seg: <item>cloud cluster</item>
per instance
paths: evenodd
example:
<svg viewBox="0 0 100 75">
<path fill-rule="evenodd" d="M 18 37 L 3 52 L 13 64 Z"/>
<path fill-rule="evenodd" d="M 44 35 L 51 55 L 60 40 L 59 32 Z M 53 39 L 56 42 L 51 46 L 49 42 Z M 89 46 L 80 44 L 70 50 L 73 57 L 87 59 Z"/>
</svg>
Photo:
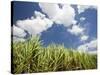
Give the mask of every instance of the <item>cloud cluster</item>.
<svg viewBox="0 0 100 75">
<path fill-rule="evenodd" d="M 70 34 L 78 35 L 83 33 L 84 29 L 85 28 L 82 28 L 78 25 L 73 25 L 71 29 L 68 29 L 68 32 L 72 33 Z"/>
<path fill-rule="evenodd" d="M 20 37 L 21 38 L 25 37 L 26 35 L 25 31 L 26 31 L 31 35 L 33 35 L 42 34 L 40 33 L 46 30 L 52 26 L 53 24 L 53 22 L 47 18 L 46 19 L 45 15 L 37 11 L 35 11 L 34 14 L 35 15 L 30 18 L 23 20 L 18 20 L 16 23 L 16 25 L 13 25 L 13 37 L 14 37 L 18 38 L 16 36 Z"/>
<path fill-rule="evenodd" d="M 80 40 L 81 41 L 85 41 L 90 37 L 84 33 L 85 29 L 86 28 L 81 27 L 81 25 L 73 25 L 72 27 L 67 29 L 67 31 L 71 33 L 72 35 L 79 36 Z"/>
<path fill-rule="evenodd" d="M 20 20 L 16 21 L 16 23 L 17 24 L 13 25 L 13 36 L 15 40 L 17 37 L 18 41 L 20 37 L 22 40 L 27 34 L 28 32 L 28 34 L 33 35 L 41 34 L 41 32 L 45 31 L 49 28 L 52 27 L 53 23 L 55 22 L 57 24 L 62 24 L 66 27 L 70 27 L 69 26 L 76 23 L 76 20 L 74 20 L 75 16 L 75 12 L 74 10 L 70 5 L 62 4 L 62 8 L 59 7 L 59 4 L 42 3 L 41 3 L 39 3 L 39 5 L 41 9 L 45 14 L 38 11 L 34 11 L 34 15 L 30 18 L 24 19 L 25 20 Z M 47 19 L 46 14 L 45 16 L 46 13 L 48 17 Z M 27 30 L 27 33 L 26 32 Z"/>
<path fill-rule="evenodd" d="M 30 18 L 24 19 L 25 20 L 20 20 L 16 21 L 16 23 L 17 24 L 13 25 L 13 35 L 14 39 L 18 38 L 22 38 L 23 39 L 26 35 L 27 37 L 27 32 L 30 35 L 34 35 L 41 34 L 41 32 L 45 31 L 49 28 L 52 27 L 53 23 L 60 24 L 64 25 L 69 33 L 73 34 L 71 35 L 79 36 L 80 40 L 81 41 L 85 41 L 90 37 L 87 35 L 85 35 L 84 30 L 85 32 L 85 28 L 81 27 L 81 25 L 76 23 L 78 22 L 75 19 L 75 9 L 70 5 L 63 4 L 43 3 L 39 3 L 39 7 L 40 7 L 43 13 L 42 13 L 39 11 L 34 11 L 34 15 Z M 91 8 L 96 9 L 96 7 L 90 6 L 77 6 L 79 14 L 80 13 L 81 13 L 85 11 L 86 9 Z M 86 19 L 85 17 L 81 17 L 80 20 L 80 21 L 84 21 Z"/>
<path fill-rule="evenodd" d="M 14 25 L 13 24 L 12 30 L 13 28 L 12 32 L 13 30 L 13 36 L 19 37 L 20 38 L 24 38 L 25 35 L 26 37 L 26 33 L 24 32 L 25 31 L 20 28 Z"/>
<path fill-rule="evenodd" d="M 79 51 L 88 52 L 95 53 L 97 50 L 97 40 L 92 40 L 88 43 L 86 43 L 81 45 L 77 48 Z"/>
<path fill-rule="evenodd" d="M 18 27 L 15 25 L 12 26 L 12 30 L 13 40 L 16 41 L 25 41 L 24 37 L 27 35 L 24 30 L 19 27 Z"/>
<path fill-rule="evenodd" d="M 54 22 L 58 24 L 62 24 L 67 27 L 71 25 L 72 23 L 73 25 L 73 22 L 75 19 L 74 20 L 75 16 L 75 12 L 74 7 L 73 9 L 70 5 L 62 4 L 62 8 L 59 8 L 61 7 L 57 4 L 43 3 L 39 3 L 39 5 L 42 11 L 48 15 L 50 19 L 54 21 Z"/>
<path fill-rule="evenodd" d="M 39 14 L 39 17 L 38 15 L 34 15 L 37 17 L 32 19 L 31 17 L 31 19 L 19 20 L 17 21 L 16 25 L 23 29 L 28 31 L 29 33 L 30 34 L 35 35 L 40 33 L 46 30 L 50 27 L 52 26 L 53 22 L 47 18 L 46 17 L 42 18 Z"/>
<path fill-rule="evenodd" d="M 63 4 L 43 3 L 39 3 L 39 7 L 41 8 L 41 11 L 34 11 L 33 14 L 34 12 L 33 16 L 32 16 L 29 18 L 21 20 L 16 21 L 16 24 L 13 24 L 12 28 L 13 30 L 12 29 L 13 33 L 13 40 L 18 41 L 25 41 L 26 39 L 25 37 L 28 35 L 33 35 L 31 36 L 39 35 L 44 31 L 45 31 L 49 28 L 53 26 L 51 25 L 56 25 L 53 23 L 64 25 L 69 33 L 73 35 L 78 36 L 80 40 L 78 41 L 85 42 L 90 38 L 88 37 L 90 36 L 86 35 L 85 30 L 87 28 L 82 27 L 81 22 L 84 22 L 86 19 L 86 17 L 81 17 L 79 20 L 81 21 L 79 22 L 78 23 L 76 19 L 75 21 L 76 12 L 75 14 L 75 9 L 70 5 Z M 97 45 L 97 40 L 93 40 L 89 42 L 81 45 L 76 48 L 80 51 L 91 52 L 95 53 L 93 51 L 96 51 Z M 79 6 L 81 5 L 77 6 L 78 10 L 78 14 L 85 12 L 85 10 L 90 9 L 96 9 L 96 7 L 92 6 Z M 92 51 L 90 51 L 91 49 Z"/>
<path fill-rule="evenodd" d="M 80 36 L 81 41 L 84 41 L 88 39 L 88 36 L 87 36 L 83 33 L 85 29 L 82 27 L 80 26 L 82 25 L 77 25 L 77 21 L 75 19 L 75 14 L 76 16 L 75 12 L 74 8 L 73 8 L 69 5 L 64 4 L 60 4 L 60 6 L 57 4 L 43 3 L 39 3 L 39 5 L 42 11 L 46 14 L 47 14 L 50 19 L 57 24 L 63 24 L 66 28 L 68 31 L 69 32 L 74 35 L 79 36 Z M 83 21 L 87 18 L 84 17 L 81 17 L 80 20 Z M 72 26 L 71 28 L 69 27 Z"/>
</svg>

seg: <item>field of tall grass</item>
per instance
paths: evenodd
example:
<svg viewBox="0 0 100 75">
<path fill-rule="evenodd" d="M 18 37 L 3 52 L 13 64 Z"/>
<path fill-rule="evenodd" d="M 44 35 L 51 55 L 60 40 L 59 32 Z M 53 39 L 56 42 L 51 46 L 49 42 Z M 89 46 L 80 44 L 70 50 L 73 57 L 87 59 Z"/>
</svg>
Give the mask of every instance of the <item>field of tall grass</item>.
<svg viewBox="0 0 100 75">
<path fill-rule="evenodd" d="M 24 42 L 14 42 L 13 40 L 12 45 L 12 55 L 11 53 L 12 60 L 11 65 L 12 73 L 17 73 L 15 74 L 22 73 L 29 73 L 44 72 L 48 72 L 53 71 L 53 72 L 57 71 L 61 71 L 78 70 L 95 69 L 97 68 L 97 55 L 95 54 L 91 54 L 79 52 L 71 49 L 65 48 L 64 45 L 61 45 L 51 44 L 46 47 L 43 47 L 42 42 L 41 42 L 39 37 L 33 37 L 28 40 Z"/>
</svg>

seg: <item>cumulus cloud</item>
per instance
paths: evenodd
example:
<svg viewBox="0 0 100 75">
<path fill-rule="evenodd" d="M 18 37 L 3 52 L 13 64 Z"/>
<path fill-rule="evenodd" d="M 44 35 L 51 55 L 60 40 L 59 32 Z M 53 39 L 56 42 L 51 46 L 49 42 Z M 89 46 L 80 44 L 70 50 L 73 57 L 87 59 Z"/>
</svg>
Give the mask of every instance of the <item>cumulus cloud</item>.
<svg viewBox="0 0 100 75">
<path fill-rule="evenodd" d="M 34 11 L 34 16 L 37 17 L 45 18 L 46 17 L 44 13 L 43 15 L 42 13 L 38 11 Z M 34 17 L 33 19 L 35 19 Z M 33 16 L 32 15 L 32 17 L 33 17 Z"/>
<path fill-rule="evenodd" d="M 87 19 L 85 17 L 82 17 L 81 16 L 80 21 L 83 21 Z"/>
<path fill-rule="evenodd" d="M 52 3 L 39 3 L 39 5 L 42 11 L 48 15 L 50 19 L 51 18 L 53 18 L 56 14 L 58 10 L 59 12 L 59 8 L 57 4 L 52 4 L 54 3 L 50 4 Z"/>
<path fill-rule="evenodd" d="M 22 20 L 20 20 L 16 21 L 16 25 L 13 25 L 14 32 L 13 35 L 14 39 L 18 38 L 16 39 L 20 40 L 19 39 L 18 37 L 22 37 L 23 38 L 27 35 L 26 31 L 29 33 L 27 34 L 34 35 L 41 34 L 41 32 L 45 31 L 49 28 L 52 27 L 53 23 L 55 22 L 56 24 L 60 24 L 64 25 L 71 34 L 75 35 L 79 36 L 77 35 L 83 35 L 79 38 L 82 40 L 80 41 L 84 41 L 88 39 L 88 38 L 89 37 L 84 35 L 83 37 L 84 29 L 85 28 L 83 28 L 79 25 L 75 25 L 78 23 L 75 19 L 75 12 L 74 7 L 73 9 L 71 5 L 61 4 L 59 7 L 59 4 L 55 4 L 51 3 L 53 4 L 47 3 L 39 3 L 39 5 L 43 13 L 42 13 L 38 11 L 34 11 L 34 15 L 29 18 Z M 91 7 L 85 6 L 87 7 L 83 6 L 78 6 L 78 11 L 79 13 L 83 12 L 87 9 Z M 85 19 L 86 18 L 82 17 L 81 16 L 80 21 L 84 21 Z M 72 28 L 69 27 L 73 26 L 72 27 Z M 16 37 L 14 36 L 19 36 L 17 37 Z M 92 6 L 91 8 L 93 8 Z M 44 13 L 46 14 L 43 14 Z"/>
<path fill-rule="evenodd" d="M 97 9 L 97 7 L 95 6 L 90 6 L 82 5 L 78 5 L 77 8 L 78 8 L 78 12 L 79 14 L 84 12 L 85 10 L 90 9 Z"/>
<path fill-rule="evenodd" d="M 88 43 L 83 44 L 78 47 L 77 49 L 80 51 L 93 53 L 97 51 L 97 40 L 93 40 Z"/>
<path fill-rule="evenodd" d="M 74 20 L 72 22 L 73 25 L 77 24 L 77 22 L 78 21 Z"/>
<path fill-rule="evenodd" d="M 15 26 L 17 26 L 20 30 L 17 30 L 16 28 L 16 34 L 14 30 L 13 36 L 15 40 L 16 39 L 15 35 L 16 36 L 22 37 L 23 34 L 23 39 L 26 35 L 25 31 L 29 32 L 28 33 L 28 34 L 33 35 L 41 34 L 41 32 L 45 31 L 49 28 L 52 27 L 53 23 L 55 22 L 57 24 L 62 24 L 66 27 L 67 27 L 73 24 L 76 24 L 77 21 L 73 18 L 75 18 L 75 10 L 69 5 L 64 4 L 60 5 L 63 7 L 61 8 L 60 9 L 59 4 L 42 3 L 39 3 L 39 5 L 41 9 L 45 14 L 38 11 L 34 11 L 34 15 L 29 18 L 22 20 L 20 20 L 16 21 L 16 25 L 14 25 L 13 24 L 13 28 L 15 31 Z M 22 31 L 24 33 L 17 34 L 20 32 L 18 31 Z M 47 14 L 49 18 L 46 17 L 45 13 L 46 14 Z M 18 37 L 17 39 L 19 39 Z"/>
<path fill-rule="evenodd" d="M 59 8 L 59 4 L 54 4 L 46 3 L 48 4 L 44 3 L 39 3 L 39 5 L 41 9 L 44 13 L 48 15 L 49 18 L 53 20 L 52 21 L 56 23 L 57 24 L 62 24 L 66 27 L 67 27 L 68 32 L 69 32 L 74 35 L 78 36 L 81 35 L 80 40 L 83 41 L 87 40 L 88 38 L 88 36 L 85 36 L 84 32 L 84 28 L 79 25 L 75 25 L 77 24 L 77 21 L 75 19 L 75 12 L 74 8 L 73 8 L 69 5 L 64 4 L 60 4 L 60 6 Z M 84 10 L 86 9 L 84 8 L 91 8 L 87 6 L 79 6 L 78 5 L 79 11 Z M 83 17 L 82 17 L 81 16 L 80 21 L 83 21 L 87 18 Z M 72 26 L 72 28 L 69 28 L 69 26 Z"/>
<path fill-rule="evenodd" d="M 84 29 L 85 28 L 83 28 L 78 25 L 73 25 L 71 29 L 68 29 L 68 33 L 69 32 L 74 35 L 78 35 L 83 33 Z"/>
<path fill-rule="evenodd" d="M 80 39 L 81 41 L 85 41 L 90 37 L 86 35 L 85 35 L 81 35 Z"/>
<path fill-rule="evenodd" d="M 25 31 L 22 29 L 14 25 L 13 26 L 13 31 L 12 29 L 13 35 L 14 36 L 21 38 L 24 38 L 26 35 Z"/>
<path fill-rule="evenodd" d="M 18 20 L 16 23 L 16 25 L 23 29 L 28 31 L 30 34 L 34 35 L 39 34 L 44 31 L 48 29 L 48 28 L 52 26 L 53 22 L 47 18 L 46 18 L 44 14 L 41 13 L 36 11 L 35 14 L 36 17 L 29 19 L 22 20 Z"/>
<path fill-rule="evenodd" d="M 23 37 L 27 34 L 24 32 L 27 31 L 30 35 L 37 35 L 37 34 L 41 34 L 41 32 L 42 32 L 46 30 L 49 28 L 53 25 L 53 22 L 49 19 L 45 17 L 45 15 L 37 11 L 34 12 L 34 16 L 31 17 L 32 18 L 24 19 L 24 20 L 18 20 L 18 21 L 16 21 L 16 26 L 15 25 L 13 25 L 13 32 L 14 32 L 13 35 L 15 39 L 15 34 L 16 36 Z M 17 26 L 17 27 L 16 27 Z"/>
<path fill-rule="evenodd" d="M 39 3 L 39 5 L 43 12 L 47 14 L 51 20 L 52 19 L 55 23 L 60 24 L 62 24 L 66 26 L 67 27 L 71 25 L 72 24 L 75 17 L 75 11 L 70 5 L 62 4 L 62 8 L 60 8 L 58 4 L 42 3 Z"/>
</svg>

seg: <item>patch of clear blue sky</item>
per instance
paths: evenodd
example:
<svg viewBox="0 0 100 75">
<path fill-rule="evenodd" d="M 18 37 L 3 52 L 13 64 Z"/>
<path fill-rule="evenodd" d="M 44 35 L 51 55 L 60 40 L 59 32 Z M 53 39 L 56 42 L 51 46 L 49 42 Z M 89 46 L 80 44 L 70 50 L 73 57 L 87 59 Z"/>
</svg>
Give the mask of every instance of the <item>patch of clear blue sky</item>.
<svg viewBox="0 0 100 75">
<path fill-rule="evenodd" d="M 79 39 L 79 36 L 76 36 L 69 33 L 66 28 L 62 25 L 58 25 L 54 23 L 54 24 L 51 28 L 47 29 L 47 31 L 42 32 L 41 39 L 42 41 L 43 39 L 44 46 L 46 46 L 51 43 L 53 42 L 57 44 L 63 44 L 66 46 L 64 47 L 73 48 L 77 48 L 77 46 L 78 46 L 83 43 L 83 41 L 82 43 Z M 76 14 L 75 18 L 78 22 L 79 24 L 80 22 L 80 17 L 85 17 L 86 19 L 82 24 L 81 22 L 82 27 L 85 27 L 86 29 L 85 31 L 88 36 L 89 34 L 89 39 L 86 41 L 89 41 L 95 38 L 97 38 L 97 10 L 93 9 L 88 9 L 84 12 L 80 14 L 77 14 L 77 10 L 76 5 L 72 5 L 72 6 L 75 10 Z M 13 16 L 12 14 L 13 18 L 13 23 L 14 25 L 17 20 L 22 20 L 28 18 L 30 18 L 34 13 L 34 11 L 39 11 L 43 13 L 40 8 L 38 4 L 39 3 L 33 2 L 20 2 L 17 1 L 13 2 Z"/>
</svg>

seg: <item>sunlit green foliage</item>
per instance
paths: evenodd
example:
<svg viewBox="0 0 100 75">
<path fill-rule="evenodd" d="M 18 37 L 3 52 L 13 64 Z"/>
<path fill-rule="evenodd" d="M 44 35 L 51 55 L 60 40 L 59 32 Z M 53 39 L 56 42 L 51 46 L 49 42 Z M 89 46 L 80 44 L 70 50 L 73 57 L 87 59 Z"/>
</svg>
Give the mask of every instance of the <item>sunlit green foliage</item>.
<svg viewBox="0 0 100 75">
<path fill-rule="evenodd" d="M 81 53 L 77 51 L 70 49 L 64 47 L 64 45 L 60 45 L 52 44 L 46 47 L 44 47 L 43 48 L 42 43 L 39 38 L 40 37 L 34 37 L 24 42 L 13 42 L 12 45 L 12 73 L 26 73 L 41 72 L 56 71 L 60 71 L 75 70 L 79 70 L 92 69 L 96 69 L 97 67 L 97 55 L 95 54 Z"/>
</svg>

